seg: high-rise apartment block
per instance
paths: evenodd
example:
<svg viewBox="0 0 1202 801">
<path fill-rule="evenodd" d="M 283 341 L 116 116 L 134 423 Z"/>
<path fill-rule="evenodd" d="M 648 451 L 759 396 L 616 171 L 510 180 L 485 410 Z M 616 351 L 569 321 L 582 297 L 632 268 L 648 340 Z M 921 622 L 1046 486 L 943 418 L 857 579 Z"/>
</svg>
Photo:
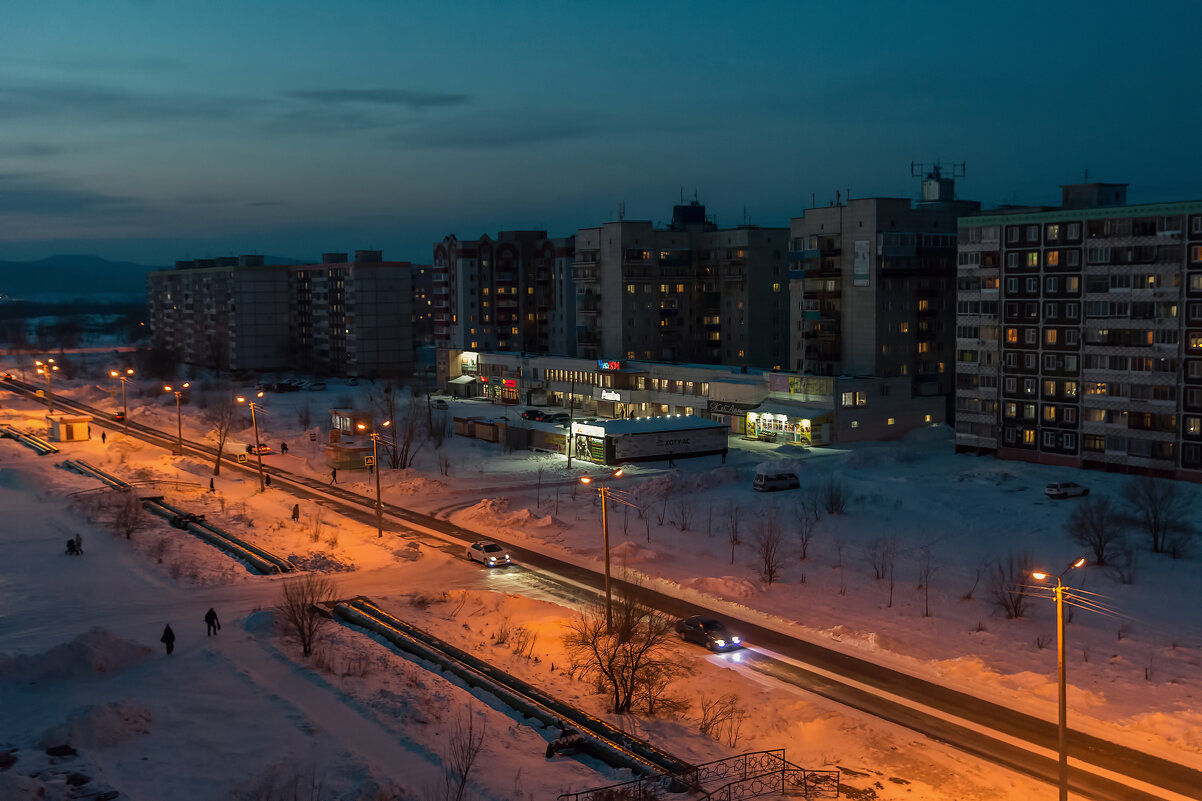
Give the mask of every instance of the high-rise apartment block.
<svg viewBox="0 0 1202 801">
<path fill-rule="evenodd" d="M 1202 201 L 1126 206 L 1126 185 L 1093 183 L 1063 187 L 1062 207 L 1008 209 L 963 218 L 959 223 L 958 270 L 956 415 L 957 449 L 1025 460 L 1091 468 L 1131 470 L 1202 481 Z"/>
<path fill-rule="evenodd" d="M 379 251 L 362 250 L 350 261 L 345 253 L 325 254 L 321 264 L 267 266 L 259 255 L 176 262 L 176 269 L 148 273 L 148 292 L 153 346 L 174 352 L 182 362 L 219 369 L 244 370 L 282 370 L 304 365 L 308 371 L 324 374 L 368 377 L 409 375 L 414 364 L 411 269 L 409 262 L 384 262 Z"/>
<path fill-rule="evenodd" d="M 787 229 L 750 226 L 721 229 L 706 219 L 704 206 L 695 203 L 675 206 L 671 226 L 656 229 L 650 221 L 619 221 L 577 231 L 575 257 L 577 355 L 594 359 L 637 359 L 780 368 L 787 356 Z"/>
<path fill-rule="evenodd" d="M 831 206 L 813 208 L 791 221 L 790 272 L 791 319 L 789 368 L 806 374 L 831 376 L 852 375 L 888 378 L 910 376 L 913 397 L 945 396 L 950 401 L 953 391 L 955 272 L 957 218 L 980 209 L 980 203 L 954 199 L 954 179 L 941 175 L 938 166 L 924 177 L 920 202 L 899 198 L 869 198 L 834 202 Z"/>
<path fill-rule="evenodd" d="M 433 246 L 433 285 L 434 341 L 438 348 L 568 354 L 574 353 L 574 315 L 570 268 L 574 246 L 572 237 L 551 239 L 545 231 L 501 231 L 495 240 L 488 236 L 475 240 L 460 240 L 452 234 Z"/>
</svg>

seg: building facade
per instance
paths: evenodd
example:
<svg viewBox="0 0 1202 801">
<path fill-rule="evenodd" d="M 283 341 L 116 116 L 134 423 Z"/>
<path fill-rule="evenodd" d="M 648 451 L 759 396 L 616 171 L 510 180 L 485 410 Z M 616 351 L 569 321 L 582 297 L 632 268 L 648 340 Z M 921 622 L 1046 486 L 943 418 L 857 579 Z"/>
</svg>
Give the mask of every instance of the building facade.
<svg viewBox="0 0 1202 801">
<path fill-rule="evenodd" d="M 574 347 L 573 317 L 560 298 L 571 298 L 570 275 L 565 267 L 572 259 L 573 238 L 549 239 L 545 231 L 501 231 L 495 240 L 487 235 L 476 240 L 460 240 L 452 234 L 433 246 L 434 340 L 437 347 L 476 350 L 548 353 L 552 352 L 571 353 L 563 348 Z"/>
<path fill-rule="evenodd" d="M 787 355 L 787 229 L 746 226 L 721 230 L 706 220 L 705 207 L 695 202 L 675 207 L 671 226 L 657 229 L 650 221 L 619 221 L 577 231 L 575 257 L 577 356 L 599 359 L 611 354 L 633 359 L 780 368 Z"/>
<path fill-rule="evenodd" d="M 408 262 L 384 262 L 379 251 L 357 251 L 352 261 L 343 253 L 324 255 L 322 263 L 305 265 L 267 265 L 257 256 L 176 262 L 176 269 L 148 273 L 148 294 L 153 346 L 174 352 L 181 362 L 223 370 L 290 370 L 301 364 L 315 374 L 375 377 L 410 375 L 414 361 L 411 266 Z"/>
<path fill-rule="evenodd" d="M 1202 201 L 1126 206 L 1126 184 L 1085 184 L 1064 187 L 1062 207 L 1014 209 L 969 216 L 959 222 L 956 384 L 956 437 L 958 450 L 993 453 L 1001 457 L 1097 469 L 1130 470 L 1202 481 Z"/>
</svg>

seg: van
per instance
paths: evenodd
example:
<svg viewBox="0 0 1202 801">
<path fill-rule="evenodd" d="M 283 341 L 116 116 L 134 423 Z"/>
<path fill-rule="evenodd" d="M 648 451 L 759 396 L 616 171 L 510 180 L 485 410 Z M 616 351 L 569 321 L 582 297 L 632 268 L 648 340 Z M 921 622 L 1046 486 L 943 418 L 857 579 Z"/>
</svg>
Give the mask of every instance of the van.
<svg viewBox="0 0 1202 801">
<path fill-rule="evenodd" d="M 800 488 L 799 480 L 796 474 L 791 472 L 774 472 L 768 473 L 756 472 L 753 482 L 753 488 L 757 491 L 772 491 Z"/>
</svg>

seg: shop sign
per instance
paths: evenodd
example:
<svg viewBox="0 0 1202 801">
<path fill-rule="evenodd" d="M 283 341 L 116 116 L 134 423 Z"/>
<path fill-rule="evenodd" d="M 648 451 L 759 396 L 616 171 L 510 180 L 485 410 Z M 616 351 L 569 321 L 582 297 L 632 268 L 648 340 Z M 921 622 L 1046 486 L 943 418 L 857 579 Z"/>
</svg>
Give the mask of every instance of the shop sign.
<svg viewBox="0 0 1202 801">
<path fill-rule="evenodd" d="M 503 386 L 507 388 L 516 388 L 517 384 L 516 379 L 503 379 L 502 382 Z"/>
<path fill-rule="evenodd" d="M 759 404 L 753 404 L 714 400 L 711 399 L 707 401 L 707 413 L 716 414 L 741 415 L 752 409 L 756 408 Z"/>
<path fill-rule="evenodd" d="M 598 369 L 605 371 L 616 371 L 621 369 L 621 362 L 617 360 L 598 360 Z"/>
<path fill-rule="evenodd" d="M 616 401 L 620 402 L 622 399 L 620 392 L 614 390 L 602 389 L 600 394 L 601 400 L 610 401 Z"/>
</svg>

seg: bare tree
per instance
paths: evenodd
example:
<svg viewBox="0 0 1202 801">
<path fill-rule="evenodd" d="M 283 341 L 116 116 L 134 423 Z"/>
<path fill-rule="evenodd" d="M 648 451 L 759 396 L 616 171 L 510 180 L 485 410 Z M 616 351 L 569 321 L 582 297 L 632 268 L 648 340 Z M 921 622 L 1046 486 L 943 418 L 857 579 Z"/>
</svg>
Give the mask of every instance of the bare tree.
<svg viewBox="0 0 1202 801">
<path fill-rule="evenodd" d="M 150 528 L 150 520 L 144 512 L 140 498 L 132 491 L 128 491 L 116 497 L 114 505 L 113 523 L 119 532 L 123 533 L 127 539 L 132 539 L 132 534 Z"/>
<path fill-rule="evenodd" d="M 997 558 L 988 570 L 988 588 L 994 606 L 1004 613 L 1008 619 L 1022 618 L 1025 613 L 1025 606 L 1028 596 L 1028 581 L 1031 575 L 1032 557 L 1028 554 L 1016 554 L 1011 552 L 1005 560 Z"/>
<path fill-rule="evenodd" d="M 336 597 L 337 589 L 335 582 L 328 577 L 313 573 L 309 573 L 283 582 L 281 599 L 276 608 L 281 615 L 285 631 L 296 637 L 300 643 L 304 657 L 310 657 L 323 628 L 330 620 L 329 616 L 318 608 L 318 604 L 332 600 Z"/>
<path fill-rule="evenodd" d="M 391 421 L 391 437 L 379 439 L 388 456 L 391 469 L 406 469 L 412 465 L 417 455 L 429 438 L 422 430 L 422 403 L 410 389 L 410 397 L 402 403 L 397 397 L 404 392 L 387 383 L 383 388 L 381 397 L 372 396 L 371 401 L 374 411 L 384 420 Z"/>
<path fill-rule="evenodd" d="M 216 455 L 213 468 L 213 476 L 219 476 L 224 448 L 237 418 L 238 405 L 231 391 L 226 391 L 222 393 L 208 393 L 205 404 L 204 421 L 213 427 L 208 436 L 209 441 L 215 445 Z"/>
<path fill-rule="evenodd" d="M 482 747 L 487 728 L 486 721 L 482 720 L 478 728 L 470 705 L 465 705 L 456 715 L 452 723 L 452 728 L 443 757 L 444 773 L 444 792 L 439 795 L 446 801 L 462 801 L 470 774 Z"/>
<path fill-rule="evenodd" d="M 873 569 L 875 579 L 880 580 L 888 578 L 889 582 L 889 597 L 887 607 L 892 608 L 894 586 L 894 569 L 899 546 L 896 536 L 877 538 L 868 547 L 869 558 Z"/>
<path fill-rule="evenodd" d="M 820 491 L 824 509 L 827 514 L 834 515 L 841 515 L 845 510 L 848 492 L 846 487 L 840 478 L 831 473 L 820 486 Z"/>
<path fill-rule="evenodd" d="M 309 429 L 312 424 L 312 407 L 310 403 L 306 401 L 297 408 L 297 421 L 301 428 L 305 430 Z"/>
<path fill-rule="evenodd" d="M 585 680 L 596 680 L 610 696 L 610 707 L 615 714 L 630 712 L 634 702 L 640 695 L 646 698 L 657 688 L 662 689 L 671 677 L 682 675 L 684 671 L 671 646 L 673 623 L 671 619 L 619 593 L 614 610 L 614 626 L 609 629 L 604 604 L 597 604 L 582 612 L 567 625 L 568 633 L 564 635 L 563 641 L 571 662 L 571 671 Z"/>
<path fill-rule="evenodd" d="M 699 701 L 701 716 L 698 724 L 700 731 L 718 742 L 724 742 L 730 747 L 736 747 L 741 737 L 742 726 L 747 717 L 747 712 L 741 705 L 737 696 L 733 693 L 714 698 L 702 695 Z"/>
<path fill-rule="evenodd" d="M 939 567 L 934 563 L 931 548 L 928 546 L 922 549 L 919 567 L 919 584 L 924 596 L 924 617 L 930 617 L 929 598 L 930 587 L 934 574 Z"/>
<path fill-rule="evenodd" d="M 767 584 L 771 585 L 778 579 L 783 566 L 783 559 L 780 552 L 782 536 L 779 523 L 774 517 L 768 516 L 759 526 L 756 539 L 756 550 L 759 576 Z"/>
<path fill-rule="evenodd" d="M 810 546 L 822 513 L 822 508 L 818 496 L 812 486 L 807 493 L 797 505 L 795 515 L 797 539 L 800 551 L 800 560 L 805 561 L 808 557 L 808 550 Z"/>
<path fill-rule="evenodd" d="M 1178 482 L 1143 475 L 1130 479 L 1124 487 L 1124 496 L 1133 511 L 1129 519 L 1132 524 L 1142 529 L 1148 536 L 1151 550 L 1155 553 L 1174 551 L 1182 553 L 1195 532 L 1188 520 L 1192 500 L 1181 491 Z"/>
<path fill-rule="evenodd" d="M 678 505 L 679 530 L 683 532 L 689 530 L 690 520 L 690 500 L 689 495 L 685 490 L 683 481 L 679 481 L 675 487 Z"/>
<path fill-rule="evenodd" d="M 733 565 L 735 561 L 735 549 L 741 542 L 739 530 L 742 511 L 741 507 L 732 501 L 727 506 L 728 537 L 731 548 L 731 553 L 730 561 Z"/>
<path fill-rule="evenodd" d="M 1123 546 L 1123 533 L 1119 525 L 1118 517 L 1110 505 L 1108 498 L 1103 496 L 1094 498 L 1085 498 L 1071 513 L 1065 526 L 1073 541 L 1092 550 L 1095 563 L 1100 566 L 1106 566 L 1113 555 Z"/>
</svg>

